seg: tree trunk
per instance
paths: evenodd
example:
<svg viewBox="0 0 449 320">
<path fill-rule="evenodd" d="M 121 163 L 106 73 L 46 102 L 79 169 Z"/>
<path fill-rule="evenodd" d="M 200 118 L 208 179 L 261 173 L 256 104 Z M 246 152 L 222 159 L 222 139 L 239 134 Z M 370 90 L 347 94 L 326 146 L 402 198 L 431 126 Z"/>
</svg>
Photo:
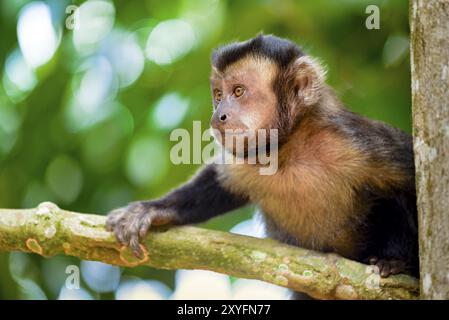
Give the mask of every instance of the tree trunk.
<svg viewBox="0 0 449 320">
<path fill-rule="evenodd" d="M 414 142 L 419 220 L 420 269 L 421 293 L 423 299 L 449 299 L 449 121 L 449 0 L 436 0 L 432 1 L 412 0 L 410 10 L 412 95 L 414 130 Z"/>
</svg>

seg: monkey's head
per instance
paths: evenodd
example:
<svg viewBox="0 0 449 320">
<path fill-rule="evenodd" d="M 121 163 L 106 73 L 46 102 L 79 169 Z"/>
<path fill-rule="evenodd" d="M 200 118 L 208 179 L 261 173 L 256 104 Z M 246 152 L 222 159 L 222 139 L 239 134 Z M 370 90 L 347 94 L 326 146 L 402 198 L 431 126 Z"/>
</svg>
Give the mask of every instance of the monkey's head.
<svg viewBox="0 0 449 320">
<path fill-rule="evenodd" d="M 214 111 L 211 121 L 212 128 L 218 130 L 223 138 L 225 131 L 249 132 L 249 131 L 277 129 L 279 144 L 283 143 L 294 129 L 303 116 L 320 101 L 322 87 L 324 83 L 325 72 L 316 60 L 304 54 L 297 45 L 292 42 L 270 35 L 260 35 L 247 41 L 234 43 L 213 50 L 212 60 L 211 89 Z"/>
</svg>

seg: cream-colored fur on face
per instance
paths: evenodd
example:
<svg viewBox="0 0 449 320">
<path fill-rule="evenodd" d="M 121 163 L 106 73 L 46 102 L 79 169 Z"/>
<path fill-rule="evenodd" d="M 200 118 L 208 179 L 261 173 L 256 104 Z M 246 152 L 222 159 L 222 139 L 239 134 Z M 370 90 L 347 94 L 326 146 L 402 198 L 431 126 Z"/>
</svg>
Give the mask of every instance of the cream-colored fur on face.
<svg viewBox="0 0 449 320">
<path fill-rule="evenodd" d="M 215 68 L 212 68 L 211 83 L 212 89 L 217 88 L 223 92 L 223 99 L 230 99 L 233 90 L 236 85 L 243 85 L 246 90 L 243 96 L 233 102 L 236 105 L 238 121 L 229 124 L 229 129 L 253 130 L 269 128 L 271 122 L 275 115 L 277 99 L 273 90 L 273 82 L 278 70 L 277 66 L 272 62 L 265 58 L 261 57 L 248 56 L 227 67 L 222 73 Z"/>
</svg>

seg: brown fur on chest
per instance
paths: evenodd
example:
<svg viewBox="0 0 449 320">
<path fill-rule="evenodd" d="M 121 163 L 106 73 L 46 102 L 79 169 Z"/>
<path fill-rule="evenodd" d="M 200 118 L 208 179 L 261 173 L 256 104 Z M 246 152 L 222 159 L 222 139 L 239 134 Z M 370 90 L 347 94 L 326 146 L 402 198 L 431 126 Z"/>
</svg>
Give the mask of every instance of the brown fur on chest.
<svg viewBox="0 0 449 320">
<path fill-rule="evenodd" d="M 249 196 L 252 202 L 257 204 L 275 225 L 295 239 L 299 245 L 310 249 L 333 251 L 352 258 L 356 253 L 356 245 L 361 239 L 360 227 L 366 214 L 371 207 L 360 198 L 360 191 L 363 186 L 369 184 L 381 187 L 389 182 L 375 180 L 379 172 L 370 166 L 366 156 L 352 146 L 347 140 L 328 130 L 323 130 L 312 136 L 308 130 L 303 130 L 281 149 L 279 156 L 279 169 L 274 175 L 268 176 L 260 175 L 257 165 L 223 165 L 223 183 L 232 191 Z M 393 173 L 385 172 L 386 176 L 394 177 Z"/>
</svg>

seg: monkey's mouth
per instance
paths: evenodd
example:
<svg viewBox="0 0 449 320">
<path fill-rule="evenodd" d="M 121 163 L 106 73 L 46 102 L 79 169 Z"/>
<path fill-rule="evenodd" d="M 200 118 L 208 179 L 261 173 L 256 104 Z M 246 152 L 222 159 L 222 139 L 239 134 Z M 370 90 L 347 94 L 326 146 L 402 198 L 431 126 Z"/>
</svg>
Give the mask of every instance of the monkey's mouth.
<svg viewBox="0 0 449 320">
<path fill-rule="evenodd" d="M 229 135 L 229 136 L 233 137 L 240 136 L 246 136 L 250 137 L 255 134 L 254 133 L 252 130 L 246 130 L 239 129 L 235 130 L 231 130 L 230 132 L 225 132 L 225 136 Z"/>
<path fill-rule="evenodd" d="M 256 138 L 257 131 L 246 129 L 224 129 L 226 130 L 213 128 L 213 133 L 214 137 L 222 143 L 226 141 L 235 140 L 252 140 Z"/>
</svg>

